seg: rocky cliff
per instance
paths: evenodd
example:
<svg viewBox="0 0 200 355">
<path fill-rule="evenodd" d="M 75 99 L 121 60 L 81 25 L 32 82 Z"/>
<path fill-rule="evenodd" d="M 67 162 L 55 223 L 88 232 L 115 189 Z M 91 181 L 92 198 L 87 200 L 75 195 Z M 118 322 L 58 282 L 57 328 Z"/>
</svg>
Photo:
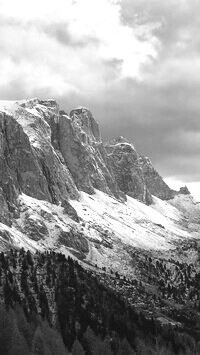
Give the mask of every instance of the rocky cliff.
<svg viewBox="0 0 200 355">
<path fill-rule="evenodd" d="M 148 157 L 140 156 L 139 161 L 143 174 L 145 184 L 150 193 L 151 194 L 156 196 L 164 200 L 169 200 L 173 198 L 177 192 L 169 188 L 169 186 L 164 182 L 162 178 L 155 169 L 152 164 L 150 159 Z"/>
<path fill-rule="evenodd" d="M 101 190 L 109 195 L 123 200 L 127 194 L 147 204 L 152 204 L 152 194 L 162 199 L 171 199 L 175 194 L 165 183 L 153 167 L 149 159 L 139 156 L 133 145 L 121 137 L 108 144 L 102 142 L 98 125 L 89 110 L 82 107 L 72 110 L 69 115 L 65 111 L 60 111 L 57 103 L 53 100 L 46 100 L 33 99 L 14 102 L 1 102 L 0 123 L 0 198 L 1 204 L 0 221 L 10 225 L 13 214 L 17 214 L 17 197 L 22 192 L 30 196 L 56 204 L 70 198 L 78 199 L 80 190 L 93 194 L 95 189 Z"/>
<path fill-rule="evenodd" d="M 110 144 L 106 144 L 106 149 L 108 157 L 109 164 L 113 172 L 115 179 L 120 190 L 124 192 L 124 194 L 128 195 L 141 201 L 148 204 L 152 204 L 152 197 L 147 187 L 142 168 L 140 162 L 140 157 L 132 144 L 122 137 L 118 137 L 117 139 L 113 140 Z"/>
<path fill-rule="evenodd" d="M 48 102 L 48 106 L 40 103 L 39 100 L 30 100 L 25 102 L 15 103 L 9 103 L 5 111 L 0 112 L 0 136 L 1 140 L 0 147 L 1 147 L 0 154 L 0 194 L 3 206 L 0 216 L 2 221 L 9 223 L 10 214 L 17 210 L 17 197 L 22 192 L 30 196 L 40 199 L 46 200 L 53 203 L 57 203 L 64 198 L 78 198 L 78 192 L 68 169 L 51 144 L 51 120 L 55 119 L 57 112 L 57 103 L 53 104 L 52 101 Z"/>
<path fill-rule="evenodd" d="M 57 131 L 55 132 L 56 138 L 55 140 L 61 153 L 65 163 L 68 167 L 72 175 L 74 181 L 78 189 L 90 193 L 94 193 L 94 188 L 98 189 L 116 197 L 120 197 L 120 192 L 113 175 L 112 171 L 107 163 L 106 151 L 100 138 L 99 128 L 92 115 L 86 108 L 79 108 L 70 112 L 70 116 L 62 112 L 60 114 L 57 125 Z"/>
</svg>

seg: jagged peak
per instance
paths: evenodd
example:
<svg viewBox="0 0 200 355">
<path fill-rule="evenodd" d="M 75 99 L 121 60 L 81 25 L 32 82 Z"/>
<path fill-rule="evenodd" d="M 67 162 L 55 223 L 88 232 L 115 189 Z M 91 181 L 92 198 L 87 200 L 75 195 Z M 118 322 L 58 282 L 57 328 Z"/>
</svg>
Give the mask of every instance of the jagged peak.
<svg viewBox="0 0 200 355">
<path fill-rule="evenodd" d="M 72 116 L 74 114 L 89 113 L 91 115 L 92 115 L 91 111 L 87 108 L 83 106 L 79 106 L 75 108 L 72 110 L 71 109 L 70 116 Z"/>
<path fill-rule="evenodd" d="M 39 104 L 44 106 L 51 107 L 57 107 L 55 108 L 59 107 L 58 102 L 57 104 L 56 100 L 49 98 L 51 99 L 43 100 L 39 100 Z"/>
<path fill-rule="evenodd" d="M 13 114 L 18 110 L 21 108 L 24 109 L 29 109 L 40 108 L 46 109 L 44 108 L 58 111 L 59 107 L 58 103 L 53 99 L 50 99 L 42 100 L 35 97 L 36 98 L 31 98 L 19 100 L 0 100 L 0 111 L 4 112 L 8 114 Z"/>
<path fill-rule="evenodd" d="M 25 99 L 17 101 L 15 102 L 22 106 L 24 103 L 24 105 L 28 104 L 32 104 L 34 105 L 39 103 L 39 99 L 36 97 L 35 98 Z"/>
<path fill-rule="evenodd" d="M 118 143 L 129 143 L 128 139 L 127 139 L 122 136 L 117 136 L 119 137 L 114 138 L 114 142 L 115 141 Z"/>
<path fill-rule="evenodd" d="M 60 110 L 59 113 L 60 116 L 65 116 L 69 119 L 71 119 L 68 113 L 64 110 Z"/>
<path fill-rule="evenodd" d="M 191 194 L 187 186 L 186 185 L 182 187 L 180 187 L 179 192 L 179 194 L 187 195 L 191 195 Z"/>
<path fill-rule="evenodd" d="M 24 107 L 28 107 L 31 108 L 37 105 L 41 105 L 50 108 L 58 108 L 59 106 L 57 102 L 53 99 L 46 99 L 44 100 L 36 98 L 30 98 L 32 99 L 21 100 L 17 102 L 20 106 Z"/>
<path fill-rule="evenodd" d="M 89 139 L 90 140 L 95 141 L 100 141 L 100 133 L 98 124 L 94 118 L 91 112 L 91 111 L 84 107 L 80 106 L 80 107 L 73 109 L 70 113 L 70 117 L 72 120 L 73 124 L 79 132 L 81 136 L 85 134 Z M 87 142 L 88 140 L 88 139 L 86 139 Z M 85 141 L 85 137 L 84 140 Z"/>
<path fill-rule="evenodd" d="M 76 108 L 72 110 L 71 110 L 69 115 L 72 120 L 77 123 L 81 123 L 81 124 L 84 128 L 85 124 L 86 126 L 90 126 L 92 121 L 93 122 L 98 125 L 93 116 L 91 112 L 88 108 L 81 106 L 80 106 Z"/>
<path fill-rule="evenodd" d="M 144 156 L 140 155 L 139 159 L 140 163 L 151 165 L 152 165 L 151 159 L 147 156 Z"/>
<path fill-rule="evenodd" d="M 135 148 L 133 144 L 126 138 L 123 137 L 123 136 L 119 136 L 115 138 L 114 138 L 105 144 L 107 147 L 112 146 L 128 146 L 132 148 L 134 151 L 135 149 Z"/>
</svg>

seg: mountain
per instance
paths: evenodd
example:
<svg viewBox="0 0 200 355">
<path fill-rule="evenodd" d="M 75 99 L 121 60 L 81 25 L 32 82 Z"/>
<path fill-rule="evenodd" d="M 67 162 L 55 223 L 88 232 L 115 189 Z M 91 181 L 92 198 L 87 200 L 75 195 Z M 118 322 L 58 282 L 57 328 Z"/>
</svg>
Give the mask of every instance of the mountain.
<svg viewBox="0 0 200 355">
<path fill-rule="evenodd" d="M 196 238 L 196 231 L 199 227 L 198 219 L 195 231 L 180 205 L 186 197 L 190 206 L 196 210 L 198 215 L 199 209 L 186 188 L 182 188 L 179 193 L 169 188 L 152 165 L 150 159 L 139 155 L 132 143 L 121 137 L 105 143 L 102 141 L 100 131 L 97 123 L 88 109 L 80 107 L 71 111 L 69 115 L 60 108 L 54 100 L 31 99 L 18 101 L 0 101 L 0 196 L 1 205 L 0 216 L 0 248 L 4 250 L 11 246 L 21 246 L 34 250 L 43 250 L 47 248 L 60 251 L 78 258 L 87 263 L 105 265 L 126 271 L 132 268 L 130 252 L 136 248 L 154 251 L 173 250 L 179 242 Z"/>
<path fill-rule="evenodd" d="M 3 304 L 13 308 L 12 312 L 5 315 L 4 308 L 0 310 L 7 322 L 15 322 L 10 337 L 0 338 L 0 346 L 13 342 L 13 347 L 20 344 L 14 335 L 19 334 L 26 355 L 35 341 L 35 331 L 42 347 L 51 347 L 50 332 L 60 346 L 60 353 L 65 353 L 65 345 L 74 354 L 98 354 L 98 346 L 109 354 L 193 354 L 199 350 L 200 316 L 199 288 L 200 284 L 200 204 L 194 200 L 186 186 L 177 191 L 171 190 L 153 166 L 150 159 L 139 154 L 133 144 L 122 136 L 103 143 L 98 125 L 90 111 L 82 106 L 68 113 L 62 110 L 54 100 L 31 99 L 27 100 L 0 102 L 0 252 L 0 297 Z M 45 321 L 52 322 L 49 310 L 55 313 L 57 328 L 51 331 Z M 23 311 L 30 324 L 20 328 L 19 317 L 24 319 Z M 29 343 L 25 341 L 24 329 L 29 329 Z M 88 342 L 96 347 L 95 351 L 86 350 Z M 77 327 L 81 327 L 81 336 L 77 339 Z M 39 290 L 34 289 L 34 282 L 39 284 Z M 79 311 L 85 315 L 80 321 Z M 113 350 L 111 343 L 115 344 L 118 350 Z M 18 310 L 17 302 L 23 309 Z M 67 319 L 61 316 L 63 311 Z M 79 351 L 72 350 L 78 346 Z M 37 315 L 36 320 L 32 312 Z"/>
</svg>

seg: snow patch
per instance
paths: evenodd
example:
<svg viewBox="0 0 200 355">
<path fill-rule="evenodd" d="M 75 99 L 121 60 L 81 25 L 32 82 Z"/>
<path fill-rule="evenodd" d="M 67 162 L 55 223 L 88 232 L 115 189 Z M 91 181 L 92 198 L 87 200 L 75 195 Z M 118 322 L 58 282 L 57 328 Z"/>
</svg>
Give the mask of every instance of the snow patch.
<svg viewBox="0 0 200 355">
<path fill-rule="evenodd" d="M 13 226 L 12 227 L 8 227 L 8 226 L 2 223 L 0 223 L 0 231 L 7 231 L 12 239 L 8 242 L 13 246 L 17 248 L 22 248 L 32 250 L 30 251 L 42 250 L 38 244 L 38 243 L 30 239 Z"/>
<path fill-rule="evenodd" d="M 38 117 L 41 118 L 41 116 L 38 111 L 34 108 L 26 108 L 26 111 L 32 114 L 33 115 Z"/>
</svg>

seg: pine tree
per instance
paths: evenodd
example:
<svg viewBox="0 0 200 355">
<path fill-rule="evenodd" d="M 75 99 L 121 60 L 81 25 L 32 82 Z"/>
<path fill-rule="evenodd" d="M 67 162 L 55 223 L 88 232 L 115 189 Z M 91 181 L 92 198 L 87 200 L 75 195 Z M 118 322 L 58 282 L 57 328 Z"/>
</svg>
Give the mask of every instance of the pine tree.
<svg viewBox="0 0 200 355">
<path fill-rule="evenodd" d="M 76 339 L 73 345 L 72 351 L 72 355 L 85 355 L 85 351 L 84 351 L 82 346 L 80 342 Z"/>
<path fill-rule="evenodd" d="M 9 354 L 12 355 L 29 355 L 30 353 L 28 346 L 23 335 L 23 334 L 20 333 L 15 315 L 13 310 L 11 310 L 9 311 L 11 318 L 12 316 L 12 326 L 10 330 L 10 337 Z"/>
<path fill-rule="evenodd" d="M 47 351 L 47 348 L 45 343 L 43 334 L 42 333 L 41 328 L 42 327 L 38 326 L 35 331 L 32 342 L 31 353 L 33 355 L 46 355 Z"/>
<path fill-rule="evenodd" d="M 121 340 L 119 345 L 119 349 L 118 350 L 117 355 L 134 355 L 135 353 L 128 342 L 126 338 L 125 338 Z"/>
<path fill-rule="evenodd" d="M 31 347 L 33 335 L 33 324 L 32 324 L 29 322 L 28 322 L 22 307 L 21 305 L 17 304 L 15 308 L 15 312 L 18 326 L 20 333 L 23 334 L 23 335 L 25 339 L 30 349 Z"/>
<path fill-rule="evenodd" d="M 56 329 L 50 328 L 48 323 L 49 322 L 45 321 L 43 322 L 42 323 L 42 333 L 43 333 L 46 345 L 48 348 L 48 350 L 52 355 L 56 354 L 57 355 L 67 355 L 68 352 L 67 351 L 65 347 L 61 336 Z"/>
</svg>

